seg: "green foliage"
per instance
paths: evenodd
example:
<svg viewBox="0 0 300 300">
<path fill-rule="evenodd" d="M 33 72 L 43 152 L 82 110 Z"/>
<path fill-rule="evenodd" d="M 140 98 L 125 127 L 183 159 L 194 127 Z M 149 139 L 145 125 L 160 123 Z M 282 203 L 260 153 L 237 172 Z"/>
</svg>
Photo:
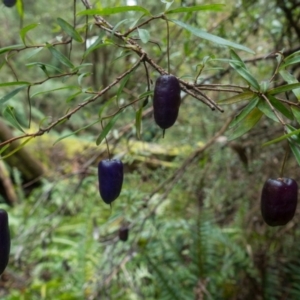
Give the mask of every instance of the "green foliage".
<svg viewBox="0 0 300 300">
<path fill-rule="evenodd" d="M 262 223 L 258 202 L 262 182 L 269 176 L 278 176 L 287 143 L 293 156 L 287 159 L 285 171 L 300 180 L 295 162 L 300 164 L 299 113 L 300 86 L 299 81 L 299 38 L 280 5 L 277 0 L 262 4 L 258 1 L 202 5 L 188 1 L 137 1 L 131 6 L 128 1 L 93 1 L 93 8 L 84 6 L 86 1 L 62 1 L 52 4 L 42 1 L 19 1 L 15 10 L 0 9 L 2 40 L 0 44 L 0 92 L 1 118 L 14 129 L 21 144 L 12 152 L 7 153 L 8 144 L 1 140 L 1 159 L 11 156 L 26 145 L 38 158 L 46 157 L 50 164 L 42 184 L 25 199 L 21 175 L 12 167 L 16 190 L 20 192 L 20 203 L 9 209 L 13 237 L 11 259 L 7 272 L 9 282 L 15 283 L 19 277 L 22 284 L 0 290 L 2 299 L 255 299 L 298 299 L 300 292 L 299 281 L 298 216 L 283 229 L 269 229 Z M 158 76 L 167 72 L 177 77 L 182 89 L 182 102 L 177 122 L 162 139 L 162 133 L 154 123 L 152 116 L 153 83 Z M 107 140 L 112 155 L 122 159 L 125 166 L 125 182 L 121 195 L 110 208 L 100 201 L 96 175 L 96 162 L 107 156 L 100 144 Z M 129 238 L 127 242 L 119 242 L 118 231 L 121 225 L 129 225 Z M 72 151 L 72 158 L 63 146 L 65 142 Z M 52 145 L 44 143 L 48 136 Z M 91 142 L 79 149 L 77 145 Z M 290 10 L 294 18 L 298 11 Z"/>
</svg>

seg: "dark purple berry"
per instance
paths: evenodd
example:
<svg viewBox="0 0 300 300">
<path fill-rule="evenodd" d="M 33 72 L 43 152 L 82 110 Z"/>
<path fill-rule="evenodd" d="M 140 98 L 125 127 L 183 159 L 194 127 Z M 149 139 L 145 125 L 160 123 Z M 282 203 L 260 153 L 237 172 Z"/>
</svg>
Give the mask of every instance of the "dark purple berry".
<svg viewBox="0 0 300 300">
<path fill-rule="evenodd" d="M 105 203 L 109 204 L 115 200 L 120 194 L 122 188 L 123 178 L 123 165 L 121 161 L 117 159 L 110 160 L 109 159 L 103 160 L 99 162 L 98 167 L 98 172 L 99 188 L 100 194 L 102 198 Z"/>
<path fill-rule="evenodd" d="M 298 186 L 295 180 L 288 178 L 280 178 L 276 179 L 268 179 L 265 183 L 262 190 L 261 199 L 261 211 L 264 221 L 270 226 L 281 226 L 287 224 L 294 216 L 296 210 L 297 204 Z"/>
<path fill-rule="evenodd" d="M 10 248 L 10 234 L 8 220 L 8 215 L 6 211 L 2 209 L 0 209 L 0 274 L 2 274 L 7 266 L 9 260 Z"/>
<path fill-rule="evenodd" d="M 181 100 L 180 97 L 180 85 L 178 80 L 175 76 L 171 75 L 161 75 L 157 80 L 155 85 L 153 103 L 154 118 L 156 123 L 163 129 L 166 129 L 172 126 L 175 122 L 178 116 L 179 109 Z"/>
<path fill-rule="evenodd" d="M 119 239 L 122 241 L 127 241 L 128 239 L 129 231 L 128 227 L 124 227 L 122 226 L 119 230 Z"/>
<path fill-rule="evenodd" d="M 16 0 L 3 0 L 3 4 L 7 7 L 12 7 L 16 4 Z"/>
</svg>

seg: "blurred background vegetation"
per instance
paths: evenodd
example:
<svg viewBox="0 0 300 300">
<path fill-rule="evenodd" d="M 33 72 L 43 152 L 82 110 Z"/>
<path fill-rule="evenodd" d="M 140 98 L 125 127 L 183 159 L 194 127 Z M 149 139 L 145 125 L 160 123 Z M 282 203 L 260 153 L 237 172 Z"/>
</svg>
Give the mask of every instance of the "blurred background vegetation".
<svg viewBox="0 0 300 300">
<path fill-rule="evenodd" d="M 141 101 L 131 103 L 147 90 L 147 77 L 142 64 L 135 71 L 106 93 L 42 135 L 29 140 L 26 146 L 0 163 L 1 179 L 1 208 L 8 210 L 12 240 L 10 262 L 0 281 L 0 297 L 7 300 L 64 299 L 198 299 L 300 299 L 300 282 L 299 213 L 284 227 L 267 227 L 260 214 L 260 193 L 265 180 L 271 177 L 278 177 L 287 147 L 286 140 L 265 148 L 262 144 L 283 134 L 282 125 L 264 116 L 252 130 L 233 141 L 228 140 L 228 133 L 223 125 L 241 110 L 241 102 L 223 106 L 225 112 L 213 111 L 201 101 L 183 93 L 179 116 L 174 126 L 166 131 L 165 138 L 153 119 L 151 95 L 142 111 L 141 131 L 136 124 Z M 1 141 L 45 128 L 88 99 L 86 92 L 101 91 L 137 61 L 137 56 L 96 25 L 92 16 L 86 17 L 77 13 L 85 10 L 84 1 L 22 1 L 18 0 L 17 7 L 7 8 L 0 4 L 0 69 Z M 300 50 L 300 2 L 296 0 L 217 1 L 175 0 L 171 8 L 225 3 L 222 11 L 202 11 L 176 14 L 170 17 L 254 50 L 255 54 L 236 50 L 258 82 L 270 79 L 276 70 L 277 63 L 274 53 L 279 50 L 287 55 Z M 203 67 L 197 81 L 204 84 L 203 91 L 217 103 L 235 94 L 219 85 L 245 86 L 245 81 L 228 65 L 229 49 L 198 37 L 170 22 L 170 72 L 185 81 L 192 81 Z M 112 157 L 121 158 L 126 168 L 121 196 L 109 207 L 100 198 L 97 180 L 97 163 L 108 156 L 104 140 L 98 147 L 95 142 L 102 131 L 100 118 L 116 113 L 120 115 L 107 136 Z M 167 32 L 165 20 L 157 19 L 130 34 L 161 68 L 167 69 Z M 90 2 L 97 8 L 138 5 L 159 16 L 171 1 L 94 0 Z M 103 17 L 119 31 L 126 32 L 143 14 L 138 11 L 129 11 Z M 47 43 L 62 43 L 54 47 L 75 65 L 88 62 L 74 75 L 47 47 L 30 47 Z M 83 42 L 65 42 L 69 39 L 57 22 L 58 17 L 75 26 Z M 288 155 L 284 175 L 300 182 L 299 166 L 294 156 Z M 22 88 L 6 101 L 2 99 L 16 88 L 2 83 L 23 81 L 34 83 L 30 89 Z M 119 241 L 118 232 L 122 226 L 130 228 L 127 242 Z M 148 65 L 149 76 L 153 84 L 160 73 Z M 32 24 L 34 28 L 26 33 L 24 48 L 20 29 Z M 296 80 L 300 77 L 299 64 L 293 64 L 290 70 Z M 271 83 L 273 87 L 282 85 L 283 80 L 278 75 Z M 13 45 L 21 51 L 2 50 Z M 287 98 L 293 100 L 293 92 Z"/>
</svg>

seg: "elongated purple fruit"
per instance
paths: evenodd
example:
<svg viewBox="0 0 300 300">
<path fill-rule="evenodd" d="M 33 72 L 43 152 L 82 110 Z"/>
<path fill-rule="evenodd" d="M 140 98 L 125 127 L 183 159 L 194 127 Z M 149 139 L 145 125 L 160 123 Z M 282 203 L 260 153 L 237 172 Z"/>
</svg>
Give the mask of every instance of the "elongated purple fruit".
<svg viewBox="0 0 300 300">
<path fill-rule="evenodd" d="M 16 4 L 16 0 L 3 0 L 3 4 L 7 7 L 12 7 Z"/>
<path fill-rule="evenodd" d="M 8 220 L 8 215 L 6 211 L 2 209 L 0 209 L 0 274 L 2 274 L 7 266 L 9 260 L 10 248 L 10 234 Z"/>
<path fill-rule="evenodd" d="M 296 209 L 297 205 L 298 193 L 298 186 L 295 180 L 288 178 L 279 178 L 277 179 L 268 179 L 265 183 L 262 190 L 261 199 L 261 211 L 264 221 L 270 226 L 282 226 L 287 224 L 294 216 Z"/>
<path fill-rule="evenodd" d="M 172 75 L 161 75 L 157 80 L 155 84 L 153 103 L 154 117 L 155 121 L 162 129 L 166 129 L 172 126 L 175 122 L 178 116 L 179 109 L 181 100 L 180 97 L 180 87 L 178 79 Z"/>
<path fill-rule="evenodd" d="M 120 194 L 122 188 L 123 180 L 123 165 L 121 161 L 117 159 L 109 160 L 108 158 L 107 160 L 103 160 L 99 162 L 98 167 L 98 171 L 99 189 L 101 197 L 105 203 L 109 204 L 115 200 Z"/>
</svg>

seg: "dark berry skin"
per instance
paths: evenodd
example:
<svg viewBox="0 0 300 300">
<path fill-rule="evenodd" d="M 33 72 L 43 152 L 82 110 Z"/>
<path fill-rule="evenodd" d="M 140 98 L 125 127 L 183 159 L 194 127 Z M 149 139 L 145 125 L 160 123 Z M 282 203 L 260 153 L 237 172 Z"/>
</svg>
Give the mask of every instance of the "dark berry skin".
<svg viewBox="0 0 300 300">
<path fill-rule="evenodd" d="M 157 125 L 161 127 L 162 129 L 166 129 L 172 126 L 175 122 L 178 116 L 179 109 L 181 100 L 180 97 L 180 87 L 178 79 L 172 75 L 161 75 L 157 80 L 155 84 L 153 103 L 154 118 Z"/>
<path fill-rule="evenodd" d="M 124 242 L 128 240 L 129 231 L 128 227 L 121 227 L 119 230 L 119 238 L 121 241 L 125 241 Z"/>
<path fill-rule="evenodd" d="M 16 0 L 3 0 L 3 4 L 7 7 L 12 7 L 16 4 Z"/>
<path fill-rule="evenodd" d="M 122 188 L 123 178 L 123 165 L 121 161 L 117 159 L 109 160 L 108 158 L 107 160 L 103 160 L 99 162 L 98 167 L 98 171 L 99 189 L 101 197 L 105 203 L 109 204 L 115 200 L 120 194 Z"/>
<path fill-rule="evenodd" d="M 287 224 L 294 216 L 297 206 L 298 186 L 295 180 L 288 178 L 279 178 L 277 179 L 268 179 L 265 183 L 262 190 L 261 199 L 261 211 L 264 221 L 270 226 L 282 226 Z"/>
<path fill-rule="evenodd" d="M 2 209 L 0 209 L 0 274 L 2 274 L 7 266 L 9 260 L 10 248 L 10 234 L 8 220 L 8 215 L 6 211 Z"/>
</svg>

